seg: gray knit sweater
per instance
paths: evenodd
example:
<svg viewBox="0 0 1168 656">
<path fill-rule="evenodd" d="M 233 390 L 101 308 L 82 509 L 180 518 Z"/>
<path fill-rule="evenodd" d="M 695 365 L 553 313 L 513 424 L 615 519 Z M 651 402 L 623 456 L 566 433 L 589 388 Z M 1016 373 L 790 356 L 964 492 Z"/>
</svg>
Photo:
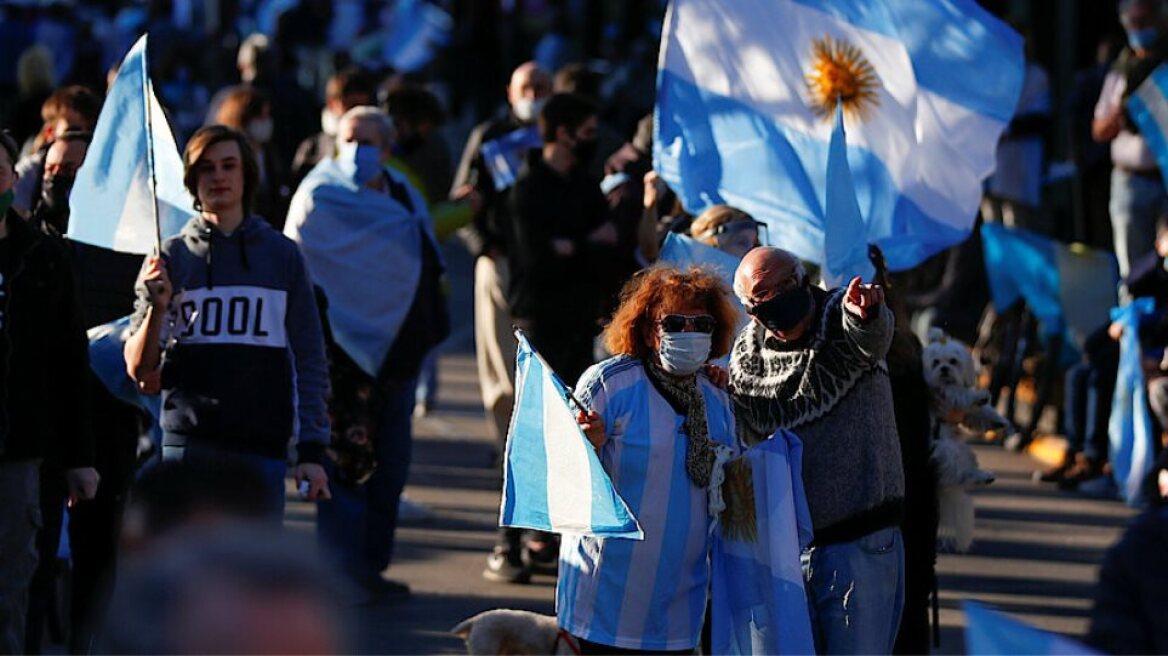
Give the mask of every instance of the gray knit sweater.
<svg viewBox="0 0 1168 656">
<path fill-rule="evenodd" d="M 891 342 L 894 326 L 891 312 L 883 305 L 878 315 L 864 322 L 842 308 L 843 289 L 830 293 L 813 288 L 818 319 L 805 337 L 794 343 L 782 343 L 753 321 L 738 336 L 731 355 L 730 376 L 740 439 L 749 444 L 768 438 L 778 427 L 794 431 L 803 442 L 803 477 L 817 544 L 850 541 L 881 528 L 898 524 L 902 513 L 904 480 L 889 377 L 884 359 Z"/>
</svg>

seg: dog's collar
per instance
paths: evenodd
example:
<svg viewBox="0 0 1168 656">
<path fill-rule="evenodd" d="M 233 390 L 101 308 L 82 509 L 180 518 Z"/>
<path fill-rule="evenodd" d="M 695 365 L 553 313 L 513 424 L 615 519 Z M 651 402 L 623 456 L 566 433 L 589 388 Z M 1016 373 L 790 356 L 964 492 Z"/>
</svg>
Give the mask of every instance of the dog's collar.
<svg viewBox="0 0 1168 656">
<path fill-rule="evenodd" d="M 559 628 L 556 639 L 553 643 L 551 653 L 555 654 L 559 644 L 563 642 L 575 656 L 581 656 L 582 653 L 575 637 L 570 634 L 565 628 Z"/>
</svg>

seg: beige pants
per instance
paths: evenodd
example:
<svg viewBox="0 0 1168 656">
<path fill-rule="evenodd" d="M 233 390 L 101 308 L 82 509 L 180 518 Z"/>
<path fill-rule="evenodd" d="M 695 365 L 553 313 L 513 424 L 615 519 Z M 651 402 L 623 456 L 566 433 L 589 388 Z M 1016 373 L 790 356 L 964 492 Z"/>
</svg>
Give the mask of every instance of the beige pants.
<svg viewBox="0 0 1168 656">
<path fill-rule="evenodd" d="M 474 279 L 474 329 L 477 367 L 484 407 L 500 441 L 506 437 L 514 402 L 514 377 L 517 343 L 512 331 L 512 320 L 506 300 L 506 290 L 509 278 L 507 262 L 501 258 L 496 260 L 482 255 L 476 261 Z"/>
</svg>

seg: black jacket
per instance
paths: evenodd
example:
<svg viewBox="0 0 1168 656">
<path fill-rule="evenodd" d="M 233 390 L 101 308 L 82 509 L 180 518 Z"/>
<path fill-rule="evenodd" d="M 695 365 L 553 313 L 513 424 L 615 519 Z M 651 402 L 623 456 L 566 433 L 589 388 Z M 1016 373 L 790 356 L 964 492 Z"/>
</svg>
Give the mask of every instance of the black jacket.
<svg viewBox="0 0 1168 656">
<path fill-rule="evenodd" d="M 1134 522 L 1117 545 L 1108 552 L 1103 561 L 1086 643 L 1106 653 L 1133 654 L 1168 653 L 1168 561 L 1164 557 L 1168 550 L 1168 506 L 1160 506 L 1148 511 Z"/>
<path fill-rule="evenodd" d="M 458 233 L 472 255 L 477 257 L 492 250 L 507 251 L 509 244 L 508 229 L 510 225 L 509 208 L 505 191 L 496 191 L 490 170 L 481 153 L 482 145 L 525 126 L 509 110 L 499 114 L 496 118 L 477 125 L 470 134 L 454 178 L 451 191 L 465 184 L 472 184 L 482 197 L 482 205 L 472 224 L 462 229 Z"/>
<path fill-rule="evenodd" d="M 61 240 L 43 235 L 10 210 L 6 218 L 12 263 L 9 293 L 5 315 L 8 322 L 9 349 L 0 355 L 0 375 L 5 377 L 2 403 L 4 430 L 0 432 L 0 463 L 47 457 L 54 458 L 65 468 L 89 466 L 93 463 L 93 443 L 86 419 L 87 409 L 88 342 L 83 324 L 67 245 Z"/>
<path fill-rule="evenodd" d="M 611 250 L 589 242 L 587 237 L 607 219 L 607 205 L 597 183 L 578 168 L 565 176 L 548 167 L 539 151 L 531 151 L 511 193 L 511 231 L 513 240 L 508 256 L 511 278 L 507 297 L 513 317 L 581 328 L 580 322 L 593 322 L 599 317 L 604 293 L 600 273 L 606 270 L 612 255 Z M 568 256 L 557 255 L 553 245 L 554 240 L 566 240 L 572 243 L 573 253 Z"/>
</svg>

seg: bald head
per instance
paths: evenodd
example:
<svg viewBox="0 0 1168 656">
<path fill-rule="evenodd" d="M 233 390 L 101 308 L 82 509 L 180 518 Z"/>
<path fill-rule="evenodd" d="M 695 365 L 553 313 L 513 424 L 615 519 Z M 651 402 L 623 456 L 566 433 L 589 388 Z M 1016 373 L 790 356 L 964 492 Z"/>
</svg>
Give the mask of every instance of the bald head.
<svg viewBox="0 0 1168 656">
<path fill-rule="evenodd" d="M 513 108 L 522 101 L 530 102 L 551 96 L 552 90 L 552 77 L 536 63 L 529 61 L 516 68 L 511 77 L 507 92 L 508 102 Z"/>
<path fill-rule="evenodd" d="M 734 281 L 734 291 L 742 303 L 748 307 L 767 300 L 780 291 L 791 286 L 787 281 L 800 282 L 806 275 L 798 258 L 789 252 L 774 247 L 759 247 L 751 250 L 744 256 L 736 271 Z"/>
</svg>

